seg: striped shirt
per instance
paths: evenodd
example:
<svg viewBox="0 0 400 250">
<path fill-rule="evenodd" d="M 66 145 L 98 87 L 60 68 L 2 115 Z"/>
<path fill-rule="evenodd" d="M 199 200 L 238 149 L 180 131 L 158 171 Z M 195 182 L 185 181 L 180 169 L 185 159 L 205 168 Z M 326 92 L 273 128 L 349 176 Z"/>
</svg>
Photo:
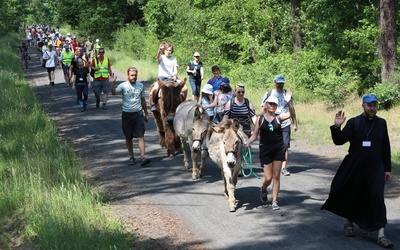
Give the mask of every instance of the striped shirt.
<svg viewBox="0 0 400 250">
<path fill-rule="evenodd" d="M 245 101 L 240 105 L 238 105 L 235 101 L 235 99 L 233 99 L 233 104 L 229 110 L 225 110 L 225 114 L 226 116 L 227 114 L 230 119 L 234 118 L 238 118 L 238 119 L 240 123 L 243 127 L 244 129 L 249 128 L 250 128 L 250 123 L 251 123 L 250 119 L 255 115 L 255 110 L 253 109 L 249 109 L 247 106 Z"/>
</svg>

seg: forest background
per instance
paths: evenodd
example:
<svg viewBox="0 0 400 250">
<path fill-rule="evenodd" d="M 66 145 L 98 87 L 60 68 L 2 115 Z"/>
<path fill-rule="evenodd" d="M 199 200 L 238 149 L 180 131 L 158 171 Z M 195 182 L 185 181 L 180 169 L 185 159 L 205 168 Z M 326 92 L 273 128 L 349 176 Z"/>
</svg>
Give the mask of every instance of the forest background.
<svg viewBox="0 0 400 250">
<path fill-rule="evenodd" d="M 364 93 L 375 92 L 380 99 L 381 108 L 388 109 L 400 101 L 399 87 L 400 77 L 397 71 L 398 52 L 396 31 L 399 26 L 396 9 L 399 0 L 311 0 L 182 0 L 178 2 L 171 0 L 83 0 L 71 5 L 69 0 L 3 0 L 4 4 L 0 11 L 2 30 L 15 29 L 21 24 L 44 23 L 53 25 L 68 24 L 83 38 L 89 35 L 98 38 L 109 48 L 139 60 L 153 61 L 160 41 L 171 42 L 174 46 L 174 55 L 183 67 L 191 60 L 194 52 L 199 52 L 206 67 L 207 76 L 211 76 L 210 67 L 216 64 L 220 66 L 223 75 L 229 77 L 233 83 L 242 83 L 249 87 L 250 94 L 255 93 L 260 95 L 273 86 L 273 77 L 278 73 L 284 75 L 291 88 L 296 91 L 296 100 L 302 102 L 316 102 L 323 101 L 330 107 L 342 106 L 346 100 L 357 98 Z M 184 70 L 180 70 L 180 77 L 184 77 Z"/>
</svg>

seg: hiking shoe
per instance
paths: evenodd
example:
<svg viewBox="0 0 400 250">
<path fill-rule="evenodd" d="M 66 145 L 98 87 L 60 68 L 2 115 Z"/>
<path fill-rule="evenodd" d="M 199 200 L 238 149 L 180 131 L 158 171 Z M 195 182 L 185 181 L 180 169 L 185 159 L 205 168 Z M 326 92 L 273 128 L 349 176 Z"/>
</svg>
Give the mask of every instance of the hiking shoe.
<svg viewBox="0 0 400 250">
<path fill-rule="evenodd" d="M 135 160 L 134 156 L 132 159 L 131 157 L 128 161 L 128 165 L 134 165 L 135 161 Z"/>
<path fill-rule="evenodd" d="M 102 104 L 102 109 L 105 110 L 107 110 L 108 109 L 105 103 Z"/>
<path fill-rule="evenodd" d="M 262 191 L 262 187 L 261 186 L 260 193 L 260 197 L 263 204 L 267 204 L 268 200 L 268 193 L 266 189 L 266 191 Z"/>
<path fill-rule="evenodd" d="M 279 210 L 280 208 L 277 201 L 275 201 L 271 204 L 273 205 L 271 206 L 273 210 Z"/>
<path fill-rule="evenodd" d="M 355 235 L 354 230 L 354 226 L 350 224 L 345 224 L 344 227 L 344 236 L 347 237 L 354 237 Z"/>
<path fill-rule="evenodd" d="M 155 104 L 153 104 L 150 109 L 151 111 L 152 112 L 158 111 L 157 110 L 157 105 Z"/>
<path fill-rule="evenodd" d="M 290 176 L 291 173 L 285 168 L 284 167 L 281 171 L 282 175 L 286 176 Z"/>
<path fill-rule="evenodd" d="M 385 248 L 393 248 L 394 246 L 394 245 L 390 240 L 385 237 L 387 236 L 381 236 L 383 237 L 379 237 L 377 243 L 379 245 Z"/>
<path fill-rule="evenodd" d="M 151 160 L 146 158 L 142 158 L 141 162 L 141 166 L 145 166 L 151 162 Z"/>
<path fill-rule="evenodd" d="M 100 99 L 96 99 L 96 108 L 99 108 L 100 103 Z"/>
</svg>

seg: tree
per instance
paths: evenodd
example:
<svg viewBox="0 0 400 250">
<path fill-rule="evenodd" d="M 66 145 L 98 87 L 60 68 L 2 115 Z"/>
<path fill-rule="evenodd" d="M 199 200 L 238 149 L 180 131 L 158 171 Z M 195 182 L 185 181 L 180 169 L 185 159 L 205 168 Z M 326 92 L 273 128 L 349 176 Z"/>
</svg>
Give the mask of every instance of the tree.
<svg viewBox="0 0 400 250">
<path fill-rule="evenodd" d="M 380 7 L 380 25 L 381 36 L 380 34 L 381 42 L 382 69 L 381 76 L 381 83 L 387 83 L 389 74 L 395 70 L 397 66 L 397 61 L 396 57 L 397 55 L 396 32 L 395 5 L 394 0 L 381 0 Z"/>
<path fill-rule="evenodd" d="M 292 17 L 294 21 L 293 26 L 293 46 L 295 51 L 300 51 L 302 48 L 302 37 L 300 25 L 300 0 L 292 0 Z"/>
</svg>

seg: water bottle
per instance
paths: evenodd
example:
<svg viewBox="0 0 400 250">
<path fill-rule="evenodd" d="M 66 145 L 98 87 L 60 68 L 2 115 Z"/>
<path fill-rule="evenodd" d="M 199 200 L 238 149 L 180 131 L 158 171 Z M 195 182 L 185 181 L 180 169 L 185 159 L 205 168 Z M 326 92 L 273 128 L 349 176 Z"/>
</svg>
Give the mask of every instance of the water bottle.
<svg viewBox="0 0 400 250">
<path fill-rule="evenodd" d="M 196 76 L 197 72 L 197 66 L 195 66 L 194 69 L 193 76 Z"/>
</svg>

